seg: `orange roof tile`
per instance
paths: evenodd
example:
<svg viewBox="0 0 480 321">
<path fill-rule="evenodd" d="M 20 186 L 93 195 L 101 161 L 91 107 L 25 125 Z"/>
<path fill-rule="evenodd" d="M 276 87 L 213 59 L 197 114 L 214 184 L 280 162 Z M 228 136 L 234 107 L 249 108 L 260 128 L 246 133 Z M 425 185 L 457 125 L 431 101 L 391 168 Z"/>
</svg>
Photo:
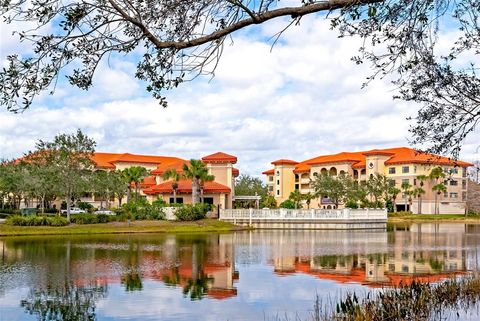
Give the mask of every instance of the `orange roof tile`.
<svg viewBox="0 0 480 321">
<path fill-rule="evenodd" d="M 273 175 L 275 170 L 273 169 L 272 169 L 262 172 L 262 174 L 267 175 Z"/>
<path fill-rule="evenodd" d="M 235 168 L 232 168 L 232 173 L 234 177 L 238 177 L 240 173 L 239 169 Z"/>
<path fill-rule="evenodd" d="M 280 159 L 275 161 L 274 161 L 270 164 L 277 165 L 295 165 L 299 163 L 297 162 L 292 160 L 286 159 Z"/>
<path fill-rule="evenodd" d="M 163 162 L 157 166 L 156 170 L 151 171 L 152 174 L 157 175 L 163 175 L 163 173 L 167 170 L 171 169 L 175 169 L 178 173 L 182 173 L 183 171 L 183 165 L 185 164 L 189 165 L 189 161 L 181 159 L 174 159 L 176 160 L 166 161 L 168 162 Z"/>
<path fill-rule="evenodd" d="M 162 194 L 168 194 L 173 193 L 172 185 L 172 181 L 167 181 L 143 190 L 144 193 L 149 195 Z M 216 182 L 204 182 L 204 193 L 208 194 L 209 193 L 227 193 L 232 192 L 230 188 L 224 185 L 220 184 Z M 189 180 L 180 180 L 178 183 L 177 193 L 192 193 L 192 182 Z"/>
<path fill-rule="evenodd" d="M 352 168 L 357 169 L 362 169 L 366 167 L 366 156 L 379 155 L 390 156 L 385 162 L 386 165 L 401 164 L 417 164 L 440 165 L 444 165 L 464 167 L 472 166 L 471 163 L 451 159 L 446 157 L 420 152 L 414 149 L 405 147 L 398 147 L 400 148 L 376 149 L 367 151 L 353 152 L 343 152 L 331 155 L 326 155 L 320 156 L 300 162 L 295 166 L 294 173 L 306 172 L 310 170 L 312 165 L 347 163 L 352 163 Z"/>
<path fill-rule="evenodd" d="M 237 157 L 222 152 L 218 152 L 213 154 L 206 156 L 202 158 L 202 161 L 206 163 L 236 163 L 237 161 Z"/>
<path fill-rule="evenodd" d="M 162 156 L 139 155 L 127 153 L 120 154 L 114 153 L 108 153 L 96 152 L 93 156 L 93 160 L 99 168 L 111 169 L 115 169 L 115 163 L 121 162 L 134 163 L 140 163 L 155 164 L 168 163 L 182 160 L 176 157 Z"/>
</svg>

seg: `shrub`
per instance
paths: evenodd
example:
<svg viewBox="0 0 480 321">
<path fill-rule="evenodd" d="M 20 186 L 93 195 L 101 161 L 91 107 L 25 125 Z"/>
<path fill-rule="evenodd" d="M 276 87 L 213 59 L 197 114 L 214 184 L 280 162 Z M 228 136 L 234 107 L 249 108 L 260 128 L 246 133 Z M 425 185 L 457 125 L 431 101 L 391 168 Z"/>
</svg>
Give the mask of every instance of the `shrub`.
<svg viewBox="0 0 480 321">
<path fill-rule="evenodd" d="M 161 200 L 154 201 L 152 205 L 145 198 L 141 197 L 137 199 L 138 200 L 133 199 L 129 202 L 123 205 L 119 214 L 122 221 L 135 219 L 136 220 L 150 220 L 148 219 L 158 220 L 165 219 L 165 214 L 162 209 L 165 203 Z"/>
<path fill-rule="evenodd" d="M 72 214 L 70 220 L 71 223 L 80 224 L 94 224 L 99 223 L 98 215 L 92 214 Z"/>
<path fill-rule="evenodd" d="M 346 208 L 355 209 L 359 208 L 358 207 L 358 204 L 356 202 L 352 201 L 348 201 L 345 205 Z"/>
<path fill-rule="evenodd" d="M 68 225 L 67 219 L 60 217 L 54 216 L 56 217 L 38 216 L 30 216 L 26 217 L 15 215 L 10 217 L 6 219 L 6 224 L 17 226 L 63 226 Z"/>
<path fill-rule="evenodd" d="M 281 203 L 279 207 L 282 208 L 293 209 L 295 208 L 295 204 L 293 200 L 288 199 L 286 200 L 285 201 Z"/>
<path fill-rule="evenodd" d="M 206 217 L 206 213 L 212 208 L 209 204 L 199 203 L 194 205 L 188 204 L 186 204 L 181 207 L 180 207 L 175 211 L 175 215 L 179 221 L 193 221 L 203 219 Z"/>
<path fill-rule="evenodd" d="M 90 213 L 92 213 L 94 209 L 93 205 L 89 203 L 85 202 L 77 202 L 77 207 Z"/>
</svg>

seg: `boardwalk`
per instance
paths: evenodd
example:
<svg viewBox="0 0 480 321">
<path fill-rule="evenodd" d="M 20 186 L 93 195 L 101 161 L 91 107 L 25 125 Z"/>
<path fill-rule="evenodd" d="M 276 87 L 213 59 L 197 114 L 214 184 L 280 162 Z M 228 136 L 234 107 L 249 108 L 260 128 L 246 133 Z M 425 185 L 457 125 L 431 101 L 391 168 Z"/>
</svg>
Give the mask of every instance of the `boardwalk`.
<svg viewBox="0 0 480 321">
<path fill-rule="evenodd" d="M 219 220 L 226 221 L 245 226 L 251 226 L 256 228 L 275 229 L 371 229 L 386 228 L 387 217 L 387 213 L 386 209 L 338 209 L 332 210 L 314 209 L 227 209 L 220 211 Z"/>
</svg>

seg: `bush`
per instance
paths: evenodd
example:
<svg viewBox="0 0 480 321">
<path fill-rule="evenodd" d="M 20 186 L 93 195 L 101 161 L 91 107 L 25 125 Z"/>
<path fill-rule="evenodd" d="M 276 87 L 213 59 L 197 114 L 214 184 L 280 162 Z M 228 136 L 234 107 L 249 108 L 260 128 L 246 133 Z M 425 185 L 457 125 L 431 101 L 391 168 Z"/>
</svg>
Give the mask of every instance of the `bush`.
<svg viewBox="0 0 480 321">
<path fill-rule="evenodd" d="M 160 220 L 165 219 L 165 214 L 162 209 L 164 202 L 160 200 L 154 201 L 152 205 L 144 197 L 139 197 L 137 200 L 133 199 L 128 202 L 122 206 L 121 210 L 117 212 L 117 213 L 122 221 L 135 219 L 136 220 Z"/>
<path fill-rule="evenodd" d="M 94 210 L 94 208 L 92 204 L 85 202 L 77 202 L 77 207 L 90 213 L 92 213 Z"/>
<path fill-rule="evenodd" d="M 206 217 L 206 213 L 212 208 L 209 204 L 199 203 L 194 205 L 189 204 L 185 204 L 177 209 L 176 208 L 175 215 L 179 221 L 193 221 L 203 219 Z"/>
<path fill-rule="evenodd" d="M 295 208 L 295 204 L 293 200 L 288 199 L 286 200 L 280 204 L 279 208 L 293 209 Z"/>
<path fill-rule="evenodd" d="M 55 216 L 56 217 L 38 216 L 31 216 L 25 217 L 17 215 L 7 217 L 6 224 L 17 226 L 64 226 L 68 225 L 68 221 L 64 218 Z"/>
<path fill-rule="evenodd" d="M 99 223 L 98 215 L 92 214 L 72 214 L 70 220 L 71 223 L 80 224 L 95 224 Z"/>
<path fill-rule="evenodd" d="M 345 205 L 346 208 L 355 209 L 359 208 L 358 207 L 358 204 L 356 202 L 352 201 L 348 201 Z"/>
</svg>

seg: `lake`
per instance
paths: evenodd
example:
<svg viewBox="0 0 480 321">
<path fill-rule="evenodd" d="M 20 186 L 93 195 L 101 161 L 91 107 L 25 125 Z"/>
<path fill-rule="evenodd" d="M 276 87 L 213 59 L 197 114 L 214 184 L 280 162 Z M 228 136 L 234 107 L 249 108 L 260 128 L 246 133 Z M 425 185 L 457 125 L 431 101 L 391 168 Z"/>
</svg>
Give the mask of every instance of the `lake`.
<svg viewBox="0 0 480 321">
<path fill-rule="evenodd" d="M 306 320 L 312 313 L 316 295 L 323 303 L 334 302 L 343 294 L 353 290 L 361 296 L 384 287 L 410 283 L 414 280 L 437 282 L 450 277 L 462 277 L 479 270 L 480 225 L 450 224 L 414 224 L 388 227 L 388 231 L 340 231 L 260 230 L 221 234 L 173 234 L 16 237 L 0 238 L 0 321 L 31 320 L 165 320 L 179 321 L 190 320 L 229 321 L 252 320 L 284 320 L 286 315 L 290 320 Z M 480 315 L 476 307 L 459 313 L 459 320 L 480 320 Z M 457 315 L 452 313 L 450 320 L 457 320 Z"/>
</svg>

